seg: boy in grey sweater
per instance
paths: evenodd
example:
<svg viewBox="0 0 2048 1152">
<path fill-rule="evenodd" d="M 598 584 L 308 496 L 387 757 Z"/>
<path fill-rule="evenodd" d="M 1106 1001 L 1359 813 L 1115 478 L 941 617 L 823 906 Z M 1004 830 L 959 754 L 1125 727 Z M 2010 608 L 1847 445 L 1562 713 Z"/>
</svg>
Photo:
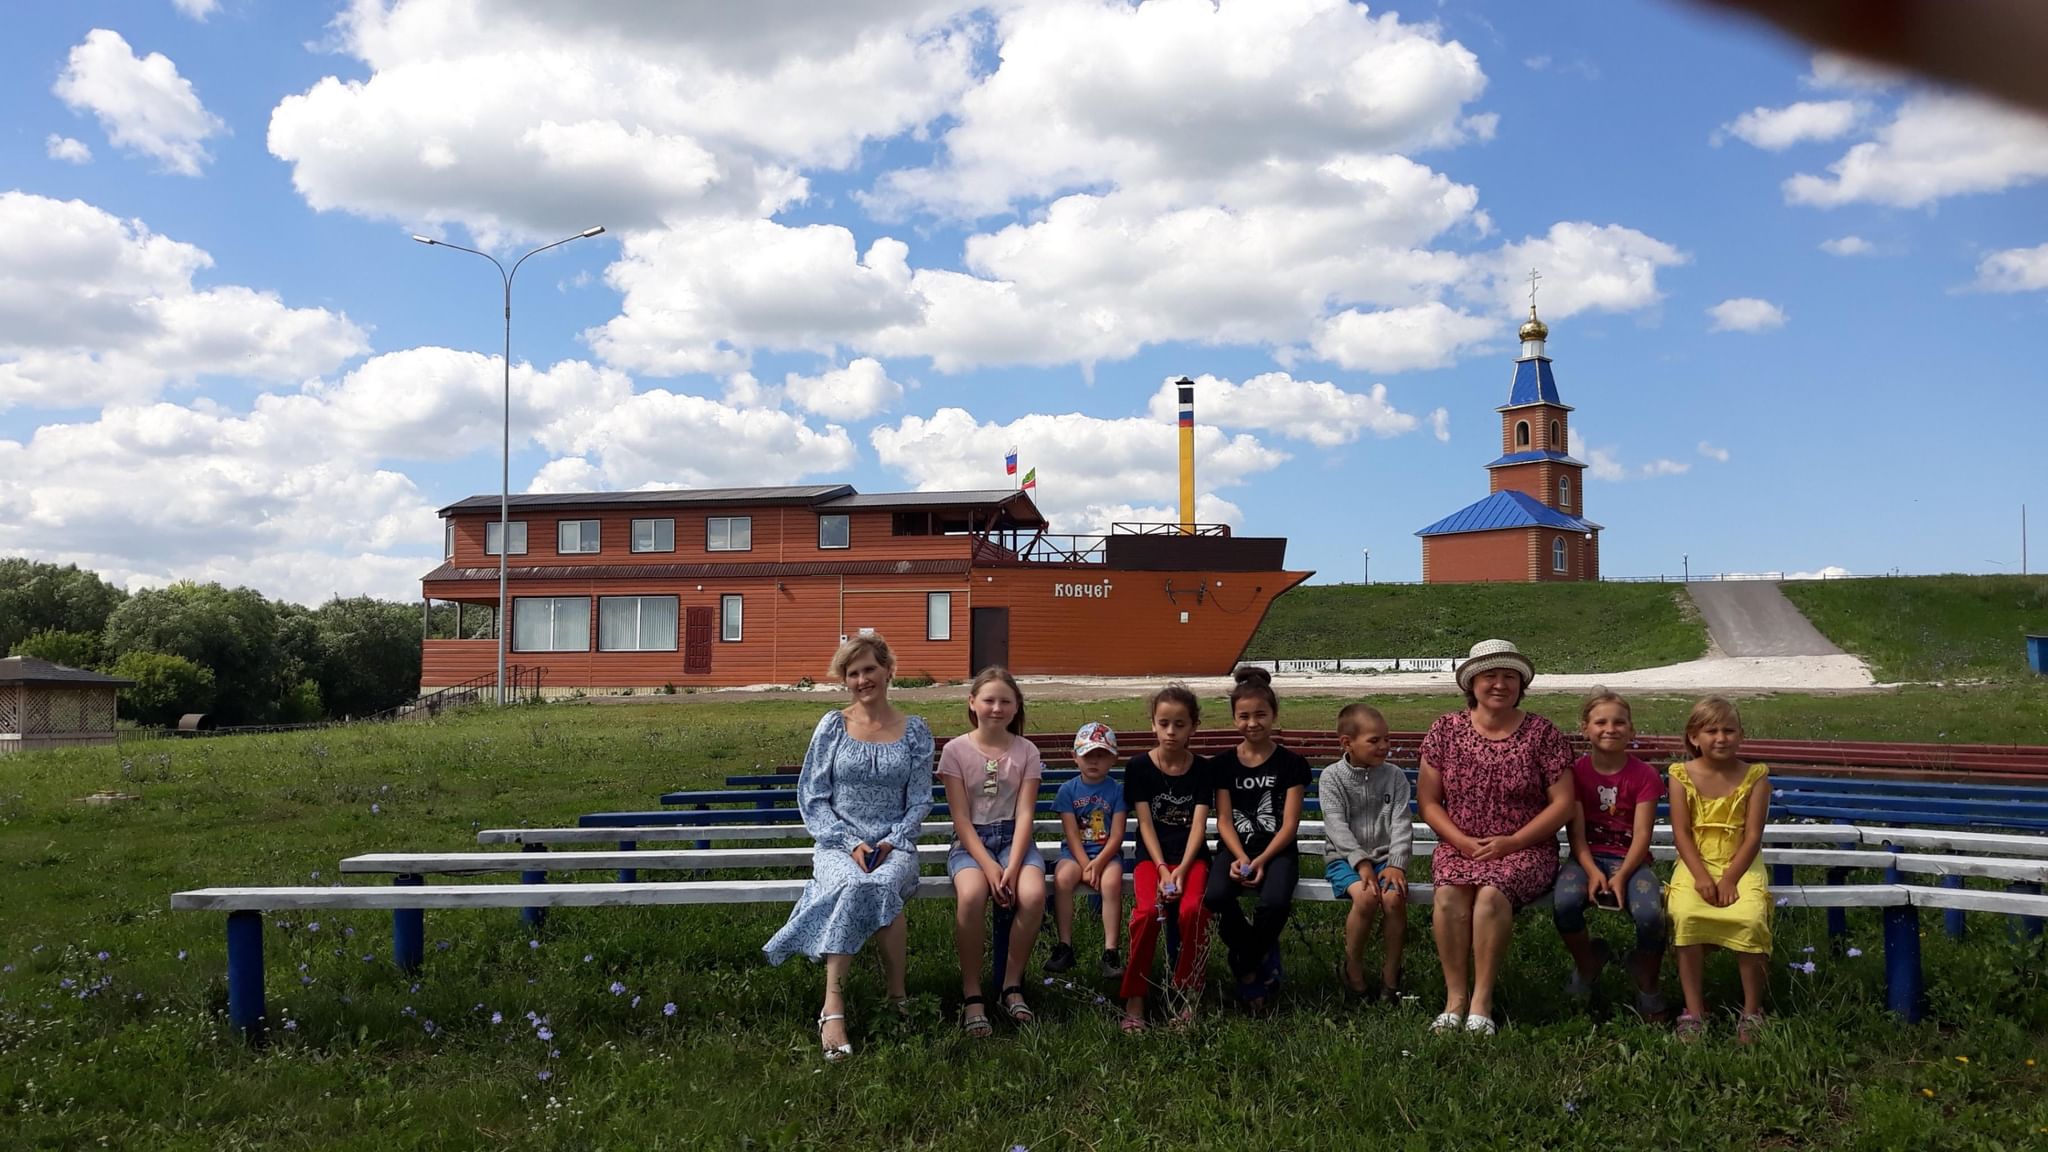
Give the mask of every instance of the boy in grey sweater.
<svg viewBox="0 0 2048 1152">
<path fill-rule="evenodd" d="M 1379 999 L 1398 999 L 1406 923 L 1407 869 L 1412 849 L 1411 787 L 1404 773 L 1386 762 L 1390 740 L 1384 715 L 1369 705 L 1355 702 L 1341 710 L 1337 724 L 1344 756 L 1321 773 L 1319 796 L 1327 841 L 1326 876 L 1335 894 L 1351 906 L 1346 920 L 1344 982 L 1353 993 L 1366 993 L 1364 950 L 1375 920 L 1385 911 Z"/>
</svg>

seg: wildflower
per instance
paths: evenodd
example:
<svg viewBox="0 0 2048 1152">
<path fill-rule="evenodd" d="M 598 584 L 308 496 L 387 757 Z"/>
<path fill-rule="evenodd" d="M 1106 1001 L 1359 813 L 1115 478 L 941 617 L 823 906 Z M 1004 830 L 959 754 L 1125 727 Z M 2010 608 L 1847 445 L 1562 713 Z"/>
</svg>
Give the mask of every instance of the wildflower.
<svg viewBox="0 0 2048 1152">
<path fill-rule="evenodd" d="M 97 953 L 96 958 L 99 962 L 104 963 L 111 959 L 110 954 L 104 950 Z"/>
<path fill-rule="evenodd" d="M 551 1049 L 549 1054 L 550 1058 L 559 1058 L 561 1054 L 559 1049 Z"/>
<path fill-rule="evenodd" d="M 60 980 L 59 989 L 69 989 L 75 985 L 75 981 L 71 978 L 66 977 Z"/>
<path fill-rule="evenodd" d="M 503 1021 L 503 1017 L 501 1012 L 494 1011 L 491 1015 L 490 1023 L 494 1025 L 500 1025 Z"/>
<path fill-rule="evenodd" d="M 1959 1055 L 1955 1057 L 1956 1062 L 1966 1065 L 1970 1063 L 1969 1057 L 1963 1055 Z"/>
<path fill-rule="evenodd" d="M 537 949 L 541 946 L 537 939 L 530 939 L 529 944 L 529 949 Z"/>
<path fill-rule="evenodd" d="M 552 1040 L 554 1035 L 550 1029 L 545 1027 L 542 1027 L 536 1030 L 536 1037 L 543 1042 L 548 1042 Z"/>
<path fill-rule="evenodd" d="M 355 929 L 351 926 L 345 926 L 343 930 L 344 936 L 347 937 L 352 938 L 355 933 Z"/>
<path fill-rule="evenodd" d="M 434 1035 L 438 1030 L 435 1022 L 431 1019 L 426 1019 L 422 1021 L 422 1026 L 425 1033 L 430 1036 Z"/>
<path fill-rule="evenodd" d="M 411 1017 L 417 1016 L 416 1009 L 409 1005 L 402 1008 L 402 1014 Z"/>
<path fill-rule="evenodd" d="M 1930 1088 L 1923 1088 L 1920 1093 L 1926 1098 L 1931 1099 L 1935 1097 L 1935 1091 Z"/>
<path fill-rule="evenodd" d="M 418 982 L 414 982 L 410 987 L 410 992 L 415 994 L 419 991 L 421 986 Z"/>
<path fill-rule="evenodd" d="M 370 807 L 370 811 L 372 815 L 380 814 L 381 810 L 381 806 L 374 802 Z"/>
<path fill-rule="evenodd" d="M 666 1002 L 662 1008 L 662 1012 L 665 1017 L 672 1017 L 676 1014 L 677 1006 L 674 1002 Z M 2033 1061 L 2028 1061 L 2030 1067 Z"/>
<path fill-rule="evenodd" d="M 586 954 L 583 958 L 583 962 L 587 964 L 592 963 L 594 958 L 592 954 Z"/>
<path fill-rule="evenodd" d="M 1775 901 L 1775 905 L 1779 907 L 1784 907 L 1789 906 L 1789 898 L 1785 897 L 1778 897 Z"/>
<path fill-rule="evenodd" d="M 1577 1114 L 1578 1110 L 1578 1106 L 1575 1101 L 1568 1100 L 1564 1102 L 1564 1109 L 1569 1114 Z"/>
<path fill-rule="evenodd" d="M 308 923 L 307 930 L 310 933 L 317 933 L 320 929 L 320 923 L 316 921 Z"/>
<path fill-rule="evenodd" d="M 445 939 L 441 939 L 436 942 L 436 950 L 445 952 L 449 950 L 452 946 L 451 942 Z"/>
<path fill-rule="evenodd" d="M 473 1007 L 472 1011 L 482 1011 L 486 1005 L 480 1002 Z"/>
<path fill-rule="evenodd" d="M 637 1008 L 642 998 L 640 995 L 635 995 L 628 1006 L 632 1008 Z"/>
<path fill-rule="evenodd" d="M 620 982 L 614 981 L 610 986 L 610 991 L 612 995 L 617 996 L 624 994 L 626 990 L 625 986 Z"/>
<path fill-rule="evenodd" d="M 550 1080 L 553 1074 L 550 1070 L 542 1069 L 537 1074 L 537 1079 L 543 1082 Z"/>
<path fill-rule="evenodd" d="M 2036 1066 L 2036 1061 L 2030 1057 L 2029 1059 L 2025 1060 L 2025 1066 L 2031 1068 Z"/>
<path fill-rule="evenodd" d="M 297 1020 L 287 1019 L 283 1026 L 286 1031 L 296 1031 L 298 1027 Z"/>
<path fill-rule="evenodd" d="M 321 873 L 317 870 L 315 870 L 310 873 L 310 879 L 317 881 L 320 877 Z"/>
<path fill-rule="evenodd" d="M 0 974 L 12 974 L 15 969 L 13 964 L 7 964 L 0 967 Z"/>
<path fill-rule="evenodd" d="M 1803 947 L 1800 951 L 1804 954 L 1812 954 L 1815 950 L 1814 946 L 1809 945 Z"/>
<path fill-rule="evenodd" d="M 1860 948 L 1853 947 L 1849 947 L 1844 954 L 1849 958 L 1856 958 L 1864 954 Z"/>
</svg>

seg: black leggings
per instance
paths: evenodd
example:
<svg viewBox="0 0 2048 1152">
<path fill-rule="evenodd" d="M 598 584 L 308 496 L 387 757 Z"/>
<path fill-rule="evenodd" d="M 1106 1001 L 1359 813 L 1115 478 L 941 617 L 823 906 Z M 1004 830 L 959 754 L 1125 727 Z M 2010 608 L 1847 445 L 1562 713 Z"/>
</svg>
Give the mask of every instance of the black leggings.
<svg viewBox="0 0 2048 1152">
<path fill-rule="evenodd" d="M 1237 882 L 1224 855 L 1212 863 L 1204 898 L 1205 905 L 1217 915 L 1219 931 L 1227 948 L 1233 972 L 1240 977 L 1255 970 L 1277 944 L 1289 918 L 1299 875 L 1298 855 L 1287 853 L 1268 861 L 1259 887 L 1250 890 Z M 1240 897 L 1252 893 L 1256 900 L 1251 918 L 1247 921 Z"/>
</svg>

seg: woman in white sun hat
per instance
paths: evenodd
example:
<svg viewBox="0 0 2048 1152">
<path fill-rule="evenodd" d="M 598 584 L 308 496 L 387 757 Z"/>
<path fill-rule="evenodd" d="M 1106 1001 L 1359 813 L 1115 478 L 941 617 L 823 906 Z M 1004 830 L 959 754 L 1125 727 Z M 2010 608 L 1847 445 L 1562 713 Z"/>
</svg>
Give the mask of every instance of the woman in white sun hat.
<svg viewBox="0 0 2048 1152">
<path fill-rule="evenodd" d="M 1474 645 L 1456 674 L 1469 708 L 1439 717 L 1422 741 L 1417 793 L 1419 814 L 1440 838 L 1432 861 L 1434 935 L 1446 984 L 1446 1007 L 1431 1029 L 1493 1035 L 1493 986 L 1510 941 L 1515 911 L 1551 891 L 1560 864 L 1556 836 L 1573 812 L 1572 752 L 1566 737 L 1548 720 L 1519 708 L 1534 673 L 1533 663 L 1506 640 L 1487 640 Z"/>
</svg>

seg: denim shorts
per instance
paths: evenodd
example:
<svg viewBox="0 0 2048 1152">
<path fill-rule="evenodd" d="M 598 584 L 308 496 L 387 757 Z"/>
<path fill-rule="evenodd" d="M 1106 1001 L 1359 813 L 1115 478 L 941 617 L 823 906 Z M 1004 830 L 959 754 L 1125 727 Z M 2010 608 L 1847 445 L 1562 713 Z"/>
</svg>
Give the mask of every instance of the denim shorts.
<svg viewBox="0 0 2048 1152">
<path fill-rule="evenodd" d="M 1084 841 L 1083 846 L 1087 861 L 1092 861 L 1098 857 L 1106 846 L 1098 841 L 1093 843 Z M 1063 839 L 1057 857 L 1057 861 L 1074 860 L 1079 863 L 1079 859 L 1073 855 L 1069 847 Z"/>
<path fill-rule="evenodd" d="M 1326 863 L 1326 877 L 1337 900 L 1347 900 L 1350 886 L 1363 880 L 1360 874 L 1345 858 L 1333 856 Z M 1375 881 L 1386 867 L 1386 863 L 1368 861 L 1368 866 Z"/>
<path fill-rule="evenodd" d="M 973 826 L 987 851 L 1001 865 L 1007 867 L 1014 836 L 1015 820 Z M 947 873 L 950 878 L 965 870 L 979 867 L 972 854 L 961 844 L 956 842 L 949 852 L 947 859 Z M 1044 872 L 1045 864 L 1034 842 L 1029 846 L 1026 857 L 1026 865 Z"/>
</svg>

